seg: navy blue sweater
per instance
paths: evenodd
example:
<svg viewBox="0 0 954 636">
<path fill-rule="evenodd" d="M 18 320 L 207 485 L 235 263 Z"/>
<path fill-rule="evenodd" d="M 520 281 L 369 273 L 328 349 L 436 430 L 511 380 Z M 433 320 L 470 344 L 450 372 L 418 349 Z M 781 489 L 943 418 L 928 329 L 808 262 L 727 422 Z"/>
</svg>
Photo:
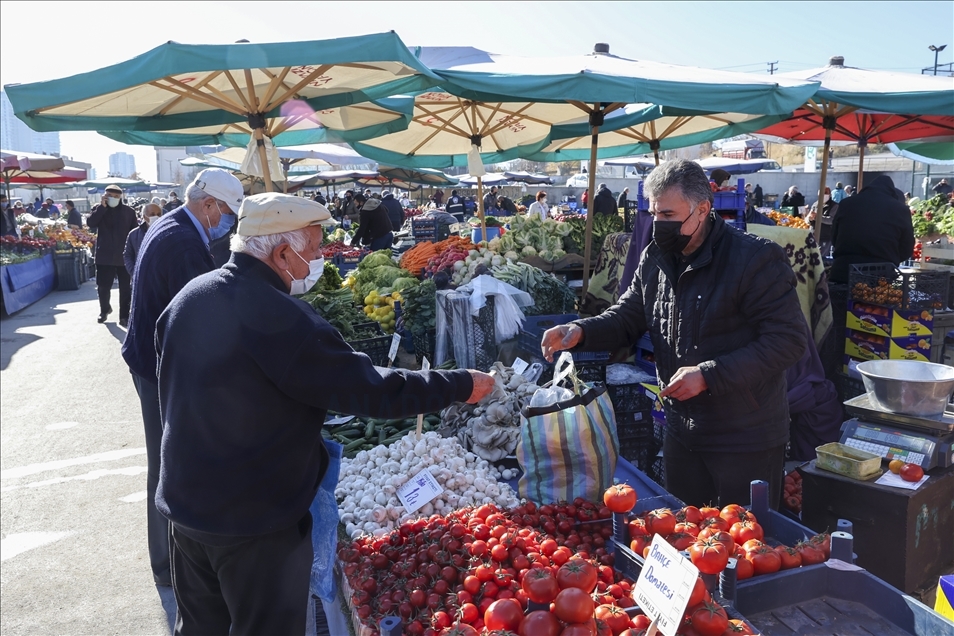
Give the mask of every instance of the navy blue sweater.
<svg viewBox="0 0 954 636">
<path fill-rule="evenodd" d="M 163 428 L 160 480 L 156 496 L 158 510 L 194 538 L 214 544 L 215 538 L 256 536 L 286 528 L 298 522 L 309 509 L 329 460 L 320 434 L 327 410 L 380 418 L 394 418 L 438 410 L 469 397 L 474 387 L 468 371 L 416 372 L 375 367 L 364 353 L 356 353 L 309 304 L 288 294 L 286 285 L 266 264 L 246 254 L 234 254 L 228 264 L 187 284 L 160 316 L 155 334 L 159 356 L 159 391 Z"/>
<path fill-rule="evenodd" d="M 155 329 L 157 319 L 175 295 L 193 278 L 213 270 L 215 266 L 210 252 L 184 207 L 174 212 L 161 216 L 146 234 L 139 250 L 132 279 L 132 299 L 128 331 L 122 347 L 122 354 L 132 373 L 154 382 L 157 372 Z"/>
</svg>

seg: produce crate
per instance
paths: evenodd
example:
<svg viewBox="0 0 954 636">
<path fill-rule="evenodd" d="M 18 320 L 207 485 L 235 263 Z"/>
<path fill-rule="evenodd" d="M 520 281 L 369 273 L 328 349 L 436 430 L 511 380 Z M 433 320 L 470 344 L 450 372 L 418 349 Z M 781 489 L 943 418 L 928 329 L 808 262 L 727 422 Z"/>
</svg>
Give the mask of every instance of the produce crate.
<svg viewBox="0 0 954 636">
<path fill-rule="evenodd" d="M 366 250 L 362 250 L 362 254 L 357 256 L 345 256 L 341 254 L 337 254 L 332 258 L 332 263 L 338 267 L 339 272 L 342 276 L 349 272 L 357 267 L 359 263 L 368 253 Z"/>
<path fill-rule="evenodd" d="M 472 368 L 486 372 L 496 360 L 497 354 L 495 319 L 495 302 L 493 296 L 487 296 L 485 304 L 471 322 L 472 328 L 462 335 L 466 340 L 466 350 L 468 358 L 463 360 L 456 360 L 452 340 L 448 344 L 448 359 L 454 359 L 459 368 Z M 446 325 L 447 336 L 465 328 L 455 323 L 455 315 L 460 316 L 464 311 L 469 315 L 470 298 L 465 295 L 455 292 L 442 292 L 437 293 L 437 302 L 438 322 L 443 314 Z M 439 364 L 438 360 L 432 360 L 432 363 Z"/>
<path fill-rule="evenodd" d="M 636 420 L 630 418 L 643 414 L 635 413 L 621 416 L 617 415 L 616 422 L 620 456 L 634 464 L 641 470 L 648 473 L 652 469 L 652 465 L 661 447 L 653 440 L 652 419 Z"/>
<path fill-rule="evenodd" d="M 903 272 L 889 264 L 856 264 L 850 266 L 849 278 L 850 300 L 907 310 L 922 309 L 943 309 L 947 307 L 950 281 L 950 273 L 934 270 L 907 270 Z"/>
<path fill-rule="evenodd" d="M 425 356 L 427 357 L 429 361 L 433 362 L 434 353 L 436 348 L 435 342 L 436 338 L 436 331 L 432 329 L 420 334 L 412 334 L 413 348 L 419 367 L 421 365 Z"/>
<path fill-rule="evenodd" d="M 652 510 L 660 508 L 668 508 L 676 510 L 684 506 L 683 502 L 671 494 L 666 493 L 657 496 L 645 497 L 640 496 L 635 507 L 628 515 L 618 513 L 614 515 L 614 537 L 611 543 L 615 555 L 614 568 L 627 577 L 635 581 L 638 577 L 643 563 L 643 558 L 631 550 L 627 524 L 628 520 Z"/>
<path fill-rule="evenodd" d="M 653 460 L 652 464 L 647 472 L 648 476 L 654 481 L 662 486 L 665 486 L 665 463 L 663 455 L 661 451 Z"/>
<path fill-rule="evenodd" d="M 382 335 L 369 338 L 350 341 L 348 343 L 355 351 L 364 353 L 370 357 L 373 364 L 377 366 L 388 366 L 388 354 L 390 349 L 392 337 L 389 335 Z M 377 330 L 381 331 L 379 325 Z"/>
<path fill-rule="evenodd" d="M 614 406 L 614 410 L 618 416 L 622 413 L 645 413 L 647 417 L 644 419 L 652 419 L 653 400 L 645 394 L 645 390 L 640 382 L 635 384 L 607 385 L 607 392 Z"/>
<path fill-rule="evenodd" d="M 561 314 L 559 315 L 549 315 L 527 316 L 522 326 L 518 338 L 518 344 L 524 352 L 540 355 L 542 339 L 544 332 L 553 327 L 566 324 L 580 317 L 576 314 Z"/>
<path fill-rule="evenodd" d="M 934 319 L 930 362 L 943 363 L 943 357 L 945 342 L 948 332 L 954 329 L 954 311 L 947 311 L 943 312 L 935 312 Z"/>
<path fill-rule="evenodd" d="M 54 260 L 56 269 L 57 291 L 66 291 L 77 290 L 82 282 L 81 277 L 79 263 L 79 253 L 75 250 L 72 249 L 64 251 L 58 250 L 54 253 Z"/>
<path fill-rule="evenodd" d="M 606 369 L 610 356 L 610 352 L 573 352 L 572 355 L 578 378 L 586 383 L 605 382 L 606 374 Z M 544 360 L 539 353 L 526 352 L 530 357 L 532 362 L 540 363 L 545 368 L 537 384 L 543 385 L 553 379 L 554 365 Z"/>
<path fill-rule="evenodd" d="M 912 635 L 937 636 L 954 633 L 954 624 L 913 598 L 904 594 L 864 570 L 842 570 L 822 565 L 788 570 L 769 577 L 755 577 L 748 581 L 758 581 L 759 585 L 738 585 L 734 606 L 765 636 L 788 636 L 794 634 L 832 635 L 841 634 L 876 634 L 880 636 Z"/>
</svg>

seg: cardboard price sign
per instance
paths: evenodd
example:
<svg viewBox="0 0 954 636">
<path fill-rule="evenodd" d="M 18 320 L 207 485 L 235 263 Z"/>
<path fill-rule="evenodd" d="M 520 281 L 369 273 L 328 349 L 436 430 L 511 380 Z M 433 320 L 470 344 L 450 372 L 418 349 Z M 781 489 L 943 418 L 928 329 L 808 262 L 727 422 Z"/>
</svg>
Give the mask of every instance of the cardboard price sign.
<svg viewBox="0 0 954 636">
<path fill-rule="evenodd" d="M 443 487 L 438 483 L 429 470 L 425 468 L 398 489 L 396 494 L 407 512 L 412 513 L 431 501 L 443 492 Z"/>
<path fill-rule="evenodd" d="M 423 420 L 423 414 L 418 414 L 417 420 L 416 435 L 416 439 L 420 440 L 422 432 Z M 430 371 L 431 365 L 427 357 L 424 357 L 422 361 L 422 371 Z"/>
<path fill-rule="evenodd" d="M 634 599 L 665 636 L 674 636 L 680 625 L 699 572 L 691 562 L 683 557 L 659 535 L 655 535 L 634 590 Z"/>
</svg>

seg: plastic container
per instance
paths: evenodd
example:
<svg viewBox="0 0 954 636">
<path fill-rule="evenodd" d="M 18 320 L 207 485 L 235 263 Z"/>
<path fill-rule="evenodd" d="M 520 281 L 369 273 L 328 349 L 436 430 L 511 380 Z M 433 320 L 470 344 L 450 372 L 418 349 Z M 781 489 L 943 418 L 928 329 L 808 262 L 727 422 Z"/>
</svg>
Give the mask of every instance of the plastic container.
<svg viewBox="0 0 954 636">
<path fill-rule="evenodd" d="M 471 229 L 471 240 L 475 245 L 484 240 L 481 227 Z M 487 230 L 488 241 L 500 236 L 500 227 L 489 227 L 488 225 Z"/>
<path fill-rule="evenodd" d="M 79 289 L 81 281 L 79 269 L 79 261 L 77 252 L 71 250 L 69 251 L 58 251 L 54 253 L 54 260 L 56 269 L 57 291 L 69 291 Z"/>
<path fill-rule="evenodd" d="M 566 324 L 580 317 L 576 314 L 560 314 L 558 315 L 549 315 L 527 316 L 522 326 L 518 339 L 518 344 L 524 352 L 540 355 L 541 345 L 543 334 L 549 329 L 553 327 Z"/>
<path fill-rule="evenodd" d="M 847 477 L 860 480 L 865 480 L 881 474 L 881 457 L 877 455 L 836 442 L 816 447 L 817 458 L 816 464 L 819 468 L 840 474 Z"/>
<path fill-rule="evenodd" d="M 350 341 L 348 343 L 355 351 L 364 353 L 370 357 L 373 364 L 377 366 L 387 367 L 388 363 L 388 354 L 391 346 L 392 336 L 388 335 L 383 335 L 370 338 Z"/>
</svg>

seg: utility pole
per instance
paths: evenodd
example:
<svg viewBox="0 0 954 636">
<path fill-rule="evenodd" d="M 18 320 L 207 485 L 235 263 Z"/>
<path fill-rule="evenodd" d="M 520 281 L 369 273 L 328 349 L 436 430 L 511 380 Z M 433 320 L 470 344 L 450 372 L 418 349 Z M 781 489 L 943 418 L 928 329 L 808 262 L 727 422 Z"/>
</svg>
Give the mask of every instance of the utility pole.
<svg viewBox="0 0 954 636">
<path fill-rule="evenodd" d="M 775 66 L 778 64 L 778 60 L 774 62 L 770 62 L 766 64 L 770 66 L 769 71 L 770 74 L 774 75 Z"/>
<path fill-rule="evenodd" d="M 947 44 L 939 46 L 931 45 L 927 48 L 935 53 L 935 61 L 933 69 L 934 69 L 933 75 L 935 76 L 937 75 L 938 61 L 938 54 L 945 49 Z"/>
</svg>

